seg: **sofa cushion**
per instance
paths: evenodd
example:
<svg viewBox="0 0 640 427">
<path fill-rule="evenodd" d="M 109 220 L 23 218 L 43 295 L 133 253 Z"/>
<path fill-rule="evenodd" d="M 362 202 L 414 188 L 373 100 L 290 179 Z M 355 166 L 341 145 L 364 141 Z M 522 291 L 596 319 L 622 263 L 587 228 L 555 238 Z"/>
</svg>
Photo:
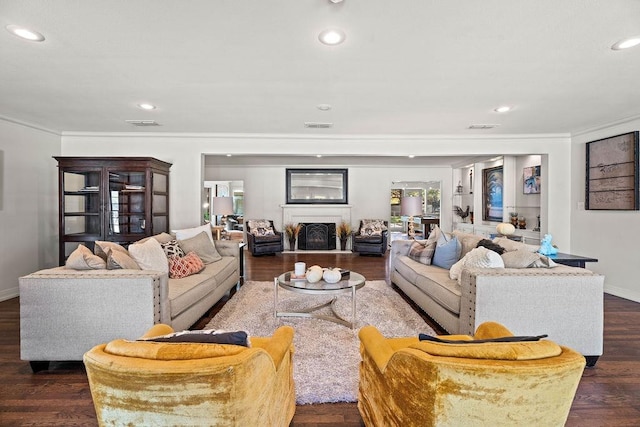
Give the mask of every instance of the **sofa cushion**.
<svg viewBox="0 0 640 427">
<path fill-rule="evenodd" d="M 207 296 L 211 292 L 237 269 L 237 258 L 233 257 L 223 257 L 220 261 L 205 265 L 205 269 L 198 273 L 179 279 L 169 279 L 169 284 L 168 295 L 170 302 L 170 310 L 171 318 L 173 319 L 189 308 L 195 303 Z"/>
<path fill-rule="evenodd" d="M 129 246 L 129 252 L 133 258 L 142 270 L 153 270 L 168 273 L 169 270 L 167 257 L 159 242 L 155 239 L 151 238 L 142 243 L 135 243 Z"/>
<path fill-rule="evenodd" d="M 71 269 L 80 270 L 106 269 L 106 261 L 102 258 L 92 253 L 87 247 L 80 243 L 77 248 L 70 254 L 65 263 L 65 267 Z"/>
<path fill-rule="evenodd" d="M 408 281 L 412 283 L 419 289 L 448 310 L 456 314 L 460 313 L 460 301 L 461 295 L 460 286 L 457 281 L 449 279 L 449 270 L 432 265 L 425 265 L 413 260 L 405 255 L 398 255 L 394 263 L 397 272 Z"/>
<path fill-rule="evenodd" d="M 434 254 L 436 245 L 435 242 L 428 244 L 425 242 L 418 241 L 414 241 L 411 246 L 409 250 L 408 256 L 412 259 L 423 264 L 430 265 Z"/>
<path fill-rule="evenodd" d="M 176 255 L 171 256 L 168 258 L 169 266 L 169 277 L 177 279 L 186 277 L 198 273 L 204 269 L 204 264 L 197 254 L 194 252 L 190 252 L 183 257 Z"/>
<path fill-rule="evenodd" d="M 183 240 L 178 241 L 181 248 L 185 253 L 194 252 L 199 256 L 203 263 L 207 264 L 218 261 L 222 258 L 212 241 L 210 240 L 205 232 L 201 232 L 197 235 Z"/>
</svg>

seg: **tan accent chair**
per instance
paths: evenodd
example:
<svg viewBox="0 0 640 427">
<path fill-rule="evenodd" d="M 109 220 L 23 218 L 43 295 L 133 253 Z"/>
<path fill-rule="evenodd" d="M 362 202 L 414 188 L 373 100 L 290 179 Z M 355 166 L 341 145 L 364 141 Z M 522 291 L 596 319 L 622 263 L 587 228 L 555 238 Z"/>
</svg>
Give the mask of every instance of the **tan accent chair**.
<svg viewBox="0 0 640 427">
<path fill-rule="evenodd" d="M 283 326 L 275 331 L 272 337 L 250 337 L 251 347 L 215 344 L 151 342 L 118 340 L 96 346 L 83 356 L 99 425 L 115 425 L 158 426 L 164 425 L 213 426 L 289 426 L 295 411 L 295 394 L 293 376 L 293 327 Z M 174 332 L 168 325 L 157 324 L 145 334 L 144 339 Z"/>
<path fill-rule="evenodd" d="M 495 342 L 464 344 L 456 344 L 419 341 L 418 337 L 398 338 L 384 338 L 374 326 L 366 326 L 359 331 L 361 355 L 358 407 L 366 426 L 473 426 L 564 426 L 585 365 L 585 357 L 574 351 L 547 340 L 520 342 Z M 494 322 L 486 322 L 479 326 L 474 337 L 460 335 L 439 337 L 452 340 L 488 339 L 513 335 L 503 326 Z"/>
</svg>

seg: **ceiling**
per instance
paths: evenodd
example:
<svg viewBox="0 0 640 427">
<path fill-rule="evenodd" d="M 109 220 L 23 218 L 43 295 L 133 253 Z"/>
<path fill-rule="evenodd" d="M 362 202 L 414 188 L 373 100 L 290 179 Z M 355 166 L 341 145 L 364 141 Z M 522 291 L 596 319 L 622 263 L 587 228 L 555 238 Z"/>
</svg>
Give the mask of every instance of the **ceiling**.
<svg viewBox="0 0 640 427">
<path fill-rule="evenodd" d="M 465 135 L 573 133 L 640 117 L 640 46 L 620 52 L 609 47 L 622 38 L 640 34 L 640 1 L 552 0 L 393 0 L 346 0 L 335 5 L 328 0 L 135 0 L 0 0 L 0 116 L 58 132 L 165 132 L 324 135 Z M 10 24 L 24 25 L 45 35 L 46 41 L 39 43 L 23 41 L 3 29 Z M 329 27 L 339 27 L 346 32 L 346 41 L 337 47 L 319 44 L 318 33 Z M 125 120 L 155 120 L 161 126 L 139 128 Z M 304 122 L 334 123 L 330 129 L 308 129 Z M 154 111 L 143 111 L 136 106 L 143 101 L 157 105 Z M 493 110 L 503 104 L 514 106 L 512 111 L 500 115 Z M 499 124 L 495 129 L 469 129 L 471 124 Z M 331 104 L 330 111 L 319 111 L 317 104 Z"/>
</svg>

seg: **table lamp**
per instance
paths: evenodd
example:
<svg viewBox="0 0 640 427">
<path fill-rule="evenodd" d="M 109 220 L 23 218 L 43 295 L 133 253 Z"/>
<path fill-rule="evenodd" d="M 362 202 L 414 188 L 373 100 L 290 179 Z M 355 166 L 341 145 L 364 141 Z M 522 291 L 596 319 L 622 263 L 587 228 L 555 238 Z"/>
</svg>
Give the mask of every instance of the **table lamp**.
<svg viewBox="0 0 640 427">
<path fill-rule="evenodd" d="M 212 212 L 216 217 L 216 224 L 213 228 L 216 232 L 216 236 L 219 241 L 221 232 L 224 228 L 223 219 L 224 216 L 233 214 L 233 201 L 232 197 L 212 197 Z M 218 215 L 221 216 L 218 222 Z"/>
<path fill-rule="evenodd" d="M 414 219 L 413 217 L 417 215 L 422 215 L 423 211 L 422 204 L 422 197 L 418 196 L 411 196 L 407 197 L 403 197 L 401 200 L 401 216 L 409 216 L 408 225 L 408 235 L 410 239 L 415 239 Z"/>
</svg>

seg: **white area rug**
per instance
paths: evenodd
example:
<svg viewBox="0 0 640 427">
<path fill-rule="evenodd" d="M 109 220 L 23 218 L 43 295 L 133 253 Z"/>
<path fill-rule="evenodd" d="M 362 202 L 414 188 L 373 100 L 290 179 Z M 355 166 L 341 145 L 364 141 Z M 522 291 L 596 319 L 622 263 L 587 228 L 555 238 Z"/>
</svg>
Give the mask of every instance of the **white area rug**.
<svg viewBox="0 0 640 427">
<path fill-rule="evenodd" d="M 412 308 L 385 281 L 367 281 L 365 286 L 357 291 L 357 326 L 353 329 L 325 320 L 305 318 L 274 318 L 274 282 L 258 282 L 248 281 L 241 288 L 211 321 L 206 329 L 245 330 L 252 336 L 270 336 L 279 325 L 291 325 L 295 330 L 294 378 L 296 386 L 296 399 L 298 404 L 357 401 L 358 378 L 360 361 L 358 331 L 363 325 L 375 325 L 386 337 L 416 336 L 420 333 L 435 334 L 432 330 Z M 317 296 L 295 293 L 280 288 L 278 310 L 283 311 L 305 308 L 330 300 L 331 296 Z M 338 297 L 335 310 L 345 319 L 351 319 L 351 297 L 349 293 Z M 328 307 L 319 312 L 327 314 L 331 312 Z"/>
</svg>

